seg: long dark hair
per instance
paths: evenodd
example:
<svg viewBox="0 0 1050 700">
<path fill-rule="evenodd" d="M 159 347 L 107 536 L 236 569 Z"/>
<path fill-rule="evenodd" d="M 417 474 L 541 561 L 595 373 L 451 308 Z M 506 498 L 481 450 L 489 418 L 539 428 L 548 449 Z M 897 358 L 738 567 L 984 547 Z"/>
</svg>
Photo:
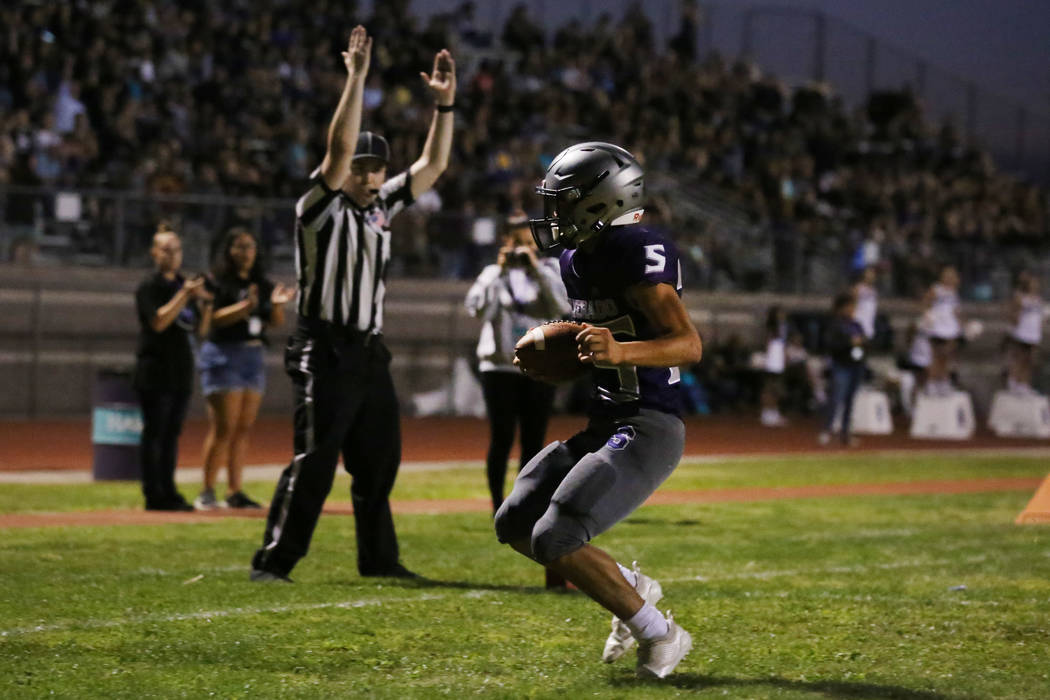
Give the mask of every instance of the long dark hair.
<svg viewBox="0 0 1050 700">
<path fill-rule="evenodd" d="M 252 239 L 256 247 L 256 256 L 248 277 L 249 281 L 258 283 L 264 279 L 264 269 L 262 261 L 262 252 L 258 239 L 248 228 L 237 226 L 228 230 L 216 252 L 211 272 L 213 277 L 216 281 L 233 281 L 238 279 L 237 269 L 229 252 L 237 238 L 246 235 Z"/>
</svg>

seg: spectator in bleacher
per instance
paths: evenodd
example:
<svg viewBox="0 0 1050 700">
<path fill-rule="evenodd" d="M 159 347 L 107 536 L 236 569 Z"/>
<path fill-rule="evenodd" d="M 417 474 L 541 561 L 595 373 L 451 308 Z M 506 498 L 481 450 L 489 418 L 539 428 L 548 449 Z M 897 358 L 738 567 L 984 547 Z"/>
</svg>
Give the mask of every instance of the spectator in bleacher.
<svg viewBox="0 0 1050 700">
<path fill-rule="evenodd" d="M 1039 293 L 1038 278 L 1028 271 L 1022 271 L 1019 275 L 1009 305 L 1009 320 L 1012 326 L 1008 340 L 1008 370 L 1007 387 L 1012 394 L 1029 395 L 1036 393 L 1031 384 L 1035 354 L 1041 342 L 1045 303 Z"/>
<path fill-rule="evenodd" d="M 455 172 L 440 185 L 442 199 L 457 212 L 504 189 L 488 180 L 488 167 L 500 149 L 510 149 L 522 177 L 537 180 L 550 157 L 576 132 L 636 145 L 635 151 L 654 164 L 673 163 L 681 179 L 702 181 L 768 231 L 773 222 L 798 236 L 802 264 L 783 270 L 794 276 L 818 250 L 828 256 L 853 248 L 877 223 L 895 294 L 913 296 L 929 262 L 953 247 L 972 252 L 1007 243 L 1031 249 L 1049 236 L 1046 191 L 996 171 L 984 153 L 966 147 L 956 128 L 928 122 L 918 98 L 905 91 L 875 93 L 854 112 L 823 83 L 790 87 L 746 62 L 729 63 L 716 56 L 691 64 L 699 12 L 693 2 L 683 4 L 681 30 L 673 37 L 670 56 L 655 44 L 651 22 L 638 3 L 619 21 L 603 13 L 593 22 L 558 28 L 539 27 L 525 3 L 518 3 L 474 76 L 465 76 L 464 112 L 473 116 L 458 138 Z M 291 196 L 305 164 L 319 161 L 319 107 L 334 100 L 340 88 L 329 74 L 333 28 L 357 21 L 355 4 L 325 5 L 325 23 L 312 22 L 316 12 L 291 12 L 278 0 L 259 0 L 234 18 L 223 11 L 196 14 L 157 0 L 145 0 L 122 7 L 118 17 L 108 4 L 18 4 L 0 9 L 0 103 L 31 114 L 38 125 L 60 105 L 63 121 L 83 108 L 102 157 L 91 163 L 44 154 L 32 162 L 42 180 L 77 186 L 136 187 L 150 179 L 193 192 L 209 166 L 227 195 Z M 381 57 L 365 98 L 370 120 L 407 154 L 415 149 L 410 135 L 425 130 L 426 115 L 415 107 L 406 81 L 433 43 L 459 35 L 471 43 L 471 4 L 419 28 L 405 0 L 377 2 L 368 24 L 378 36 L 398 39 Z M 159 166 L 156 151 L 172 138 L 181 144 L 173 163 Z M 962 269 L 967 280 L 985 281 L 987 265 L 974 264 Z M 546 43 L 546 34 L 588 37 L 586 41 Z M 742 287 L 746 281 L 717 268 L 712 274 Z M 711 259 L 722 269 L 733 261 Z"/>
<path fill-rule="evenodd" d="M 831 320 L 824 343 L 830 359 L 830 389 L 823 429 L 819 435 L 819 443 L 826 446 L 831 442 L 836 419 L 839 423 L 838 435 L 842 445 L 847 446 L 855 444 L 850 435 L 850 427 L 854 397 L 863 377 L 866 339 L 864 330 L 854 317 L 856 301 L 852 291 L 839 293 L 834 299 Z"/>
<path fill-rule="evenodd" d="M 183 255 L 180 237 L 166 223 L 160 223 L 154 236 L 151 251 L 155 269 L 137 288 L 135 298 L 140 330 L 133 384 L 139 396 L 143 418 L 141 448 L 142 486 L 147 510 L 176 511 L 193 511 L 192 507 L 176 489 L 174 477 L 177 460 L 178 441 L 191 397 L 193 380 L 193 353 L 190 335 L 205 336 L 210 329 L 212 296 L 205 288 L 204 276 L 185 277 L 181 269 Z"/>
<path fill-rule="evenodd" d="M 198 359 L 202 389 L 208 408 L 208 429 L 203 448 L 203 486 L 193 505 L 199 510 L 210 510 L 218 507 L 259 509 L 260 505 L 242 491 L 242 479 L 245 454 L 251 430 L 257 417 L 266 383 L 264 350 L 268 342 L 265 330 L 281 326 L 284 321 L 284 305 L 294 298 L 295 290 L 272 282 L 265 274 L 254 235 L 244 228 L 235 227 L 225 235 L 206 287 L 215 299 L 209 335 L 200 348 Z M 219 470 L 225 465 L 227 471 L 227 492 L 223 502 L 217 500 L 215 490 Z"/>
</svg>

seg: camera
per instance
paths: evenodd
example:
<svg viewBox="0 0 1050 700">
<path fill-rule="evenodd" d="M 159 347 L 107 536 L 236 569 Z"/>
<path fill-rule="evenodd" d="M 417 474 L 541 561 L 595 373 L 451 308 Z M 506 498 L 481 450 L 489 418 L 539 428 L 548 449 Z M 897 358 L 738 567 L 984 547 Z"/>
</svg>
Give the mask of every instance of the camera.
<svg viewBox="0 0 1050 700">
<path fill-rule="evenodd" d="M 520 267 L 529 267 L 530 261 L 528 254 L 521 251 L 515 250 L 507 255 L 507 264 L 511 266 Z"/>
</svg>

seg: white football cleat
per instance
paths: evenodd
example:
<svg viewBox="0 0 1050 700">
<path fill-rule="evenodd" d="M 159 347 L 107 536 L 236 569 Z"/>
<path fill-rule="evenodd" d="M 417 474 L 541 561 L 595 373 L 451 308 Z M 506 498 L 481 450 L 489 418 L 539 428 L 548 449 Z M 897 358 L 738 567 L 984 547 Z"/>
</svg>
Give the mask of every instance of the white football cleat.
<svg viewBox="0 0 1050 700">
<path fill-rule="evenodd" d="M 602 660 L 607 663 L 611 663 L 622 657 L 635 643 L 633 635 L 625 623 L 614 615 L 612 621 L 612 630 L 606 641 L 602 656 Z M 631 564 L 636 577 L 635 588 L 644 601 L 655 606 L 663 596 L 662 588 L 659 582 L 641 573 L 636 561 Z"/>
<path fill-rule="evenodd" d="M 639 676 L 649 676 L 659 678 L 664 678 L 671 674 L 677 666 L 692 648 L 692 636 L 676 623 L 668 610 L 667 618 L 668 632 L 664 637 L 651 640 L 640 640 L 637 652 L 637 664 L 636 671 Z"/>
</svg>

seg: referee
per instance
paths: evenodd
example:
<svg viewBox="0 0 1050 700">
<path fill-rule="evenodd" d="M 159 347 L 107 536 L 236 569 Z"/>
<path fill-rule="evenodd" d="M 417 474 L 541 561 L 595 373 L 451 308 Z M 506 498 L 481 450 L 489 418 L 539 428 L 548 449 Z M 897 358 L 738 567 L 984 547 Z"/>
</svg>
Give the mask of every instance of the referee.
<svg viewBox="0 0 1050 700">
<path fill-rule="evenodd" d="M 360 131 L 362 96 L 370 61 L 372 40 L 360 24 L 352 30 L 347 51 L 342 53 L 348 77 L 328 132 L 326 156 L 296 206 L 296 253 L 299 323 L 286 348 L 285 361 L 295 394 L 294 457 L 280 477 L 271 503 L 262 547 L 253 555 L 251 577 L 252 581 L 288 581 L 289 572 L 306 553 L 325 500 L 331 488 L 340 452 L 352 478 L 351 491 L 355 519 L 358 569 L 362 576 L 415 577 L 401 562 L 389 501 L 401 457 L 399 409 L 389 369 L 390 354 L 382 339 L 384 283 L 390 255 L 389 220 L 430 188 L 448 164 L 453 128 L 453 106 L 456 84 L 453 58 L 446 49 L 436 54 L 432 73 L 420 75 L 438 103 L 421 156 L 408 170 L 386 180 L 389 146 L 380 135 Z"/>
</svg>

